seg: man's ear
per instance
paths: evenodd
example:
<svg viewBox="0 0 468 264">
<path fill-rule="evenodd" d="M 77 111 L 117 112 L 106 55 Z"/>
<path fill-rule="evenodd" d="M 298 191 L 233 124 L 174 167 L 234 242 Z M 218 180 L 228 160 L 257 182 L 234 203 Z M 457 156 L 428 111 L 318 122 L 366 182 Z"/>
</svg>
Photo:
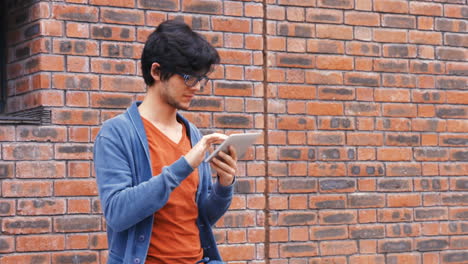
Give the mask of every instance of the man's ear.
<svg viewBox="0 0 468 264">
<path fill-rule="evenodd" d="M 155 82 L 159 82 L 160 80 L 160 67 L 159 63 L 156 62 L 151 65 L 151 72 L 150 70 L 151 75 L 155 81 Z"/>
</svg>

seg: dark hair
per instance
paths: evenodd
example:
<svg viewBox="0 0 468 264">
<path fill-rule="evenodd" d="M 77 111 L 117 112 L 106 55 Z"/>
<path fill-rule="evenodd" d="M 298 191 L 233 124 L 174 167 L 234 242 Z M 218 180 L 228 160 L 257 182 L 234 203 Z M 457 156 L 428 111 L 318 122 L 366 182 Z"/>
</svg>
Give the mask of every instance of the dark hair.
<svg viewBox="0 0 468 264">
<path fill-rule="evenodd" d="M 153 33 L 151 33 L 146 42 L 141 57 L 141 64 L 143 77 L 146 84 L 150 85 L 154 84 L 154 80 L 151 74 L 151 65 L 156 62 L 160 64 L 159 73 L 161 80 L 164 81 L 172 77 L 175 73 L 179 73 L 193 75 L 203 75 L 208 73 L 211 69 L 212 65 L 220 63 L 220 58 L 215 48 L 210 45 L 203 36 L 195 32 L 185 23 L 173 20 L 169 20 L 160 24 Z"/>
</svg>

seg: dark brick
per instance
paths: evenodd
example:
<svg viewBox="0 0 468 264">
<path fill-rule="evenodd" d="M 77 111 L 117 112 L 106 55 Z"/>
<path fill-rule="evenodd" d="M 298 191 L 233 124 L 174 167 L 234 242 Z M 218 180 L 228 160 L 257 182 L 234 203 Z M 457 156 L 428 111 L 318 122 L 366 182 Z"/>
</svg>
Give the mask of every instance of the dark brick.
<svg viewBox="0 0 468 264">
<path fill-rule="evenodd" d="M 100 226 L 100 217 L 71 217 L 67 218 L 64 218 L 56 219 L 56 226 L 57 232 L 67 232 L 86 231 L 99 230 Z"/>
<path fill-rule="evenodd" d="M 16 49 L 15 56 L 16 58 L 20 58 L 25 57 L 30 55 L 30 47 L 28 46 L 27 46 L 20 48 Z"/>
<path fill-rule="evenodd" d="M 450 48 L 438 48 L 436 51 L 436 58 L 440 60 L 446 60 L 463 61 L 467 58 L 464 57 L 466 56 L 464 50 L 460 49 Z"/>
<path fill-rule="evenodd" d="M 467 47 L 468 47 L 468 39 L 466 36 L 462 35 L 452 34 L 449 33 L 445 35 L 445 44 L 450 46 Z"/>
<path fill-rule="evenodd" d="M 286 180 L 281 180 L 280 182 L 280 186 L 282 190 L 296 190 L 311 189 L 315 189 L 316 185 L 316 180 L 312 179 L 304 179 L 306 180 L 298 179 L 290 179 Z"/>
<path fill-rule="evenodd" d="M 440 118 L 452 117 L 461 116 L 465 116 L 466 114 L 466 112 L 464 108 L 440 108 L 436 110 L 436 115 Z"/>
<path fill-rule="evenodd" d="M 323 209 L 341 209 L 345 208 L 345 201 L 341 200 L 332 200 L 328 201 L 324 201 L 318 202 L 314 205 L 318 208 Z"/>
<path fill-rule="evenodd" d="M 74 47 L 74 51 L 77 53 L 82 53 L 86 52 L 87 49 L 86 42 L 82 41 L 77 41 L 76 43 L 75 41 Z"/>
<path fill-rule="evenodd" d="M 405 58 L 409 57 L 409 47 L 405 45 L 400 45 L 394 44 L 396 45 L 389 45 L 388 48 L 388 52 L 390 57 L 398 57 Z"/>
<path fill-rule="evenodd" d="M 46 204 L 50 206 L 55 205 L 55 201 L 51 200 L 44 200 L 40 199 L 42 200 L 33 200 L 32 203 L 35 209 L 36 208 L 42 208 L 47 205 Z M 24 202 L 22 202 L 20 207 L 25 207 Z"/>
<path fill-rule="evenodd" d="M 447 154 L 447 150 L 445 149 L 417 149 L 416 152 L 417 156 L 420 156 L 432 158 L 436 158 L 445 157 Z"/>
<path fill-rule="evenodd" d="M 421 219 L 436 218 L 442 215 L 446 214 L 446 211 L 442 209 L 415 209 L 415 215 L 417 219 Z"/>
<path fill-rule="evenodd" d="M 83 121 L 87 121 L 92 120 L 94 116 L 93 113 L 94 112 L 86 111 L 82 113 L 82 119 Z"/>
<path fill-rule="evenodd" d="M 83 254 L 65 255 L 56 255 L 54 259 L 54 263 L 61 264 L 76 264 L 74 263 L 87 264 L 96 263 L 97 259 L 97 255 L 95 254 L 85 254 L 81 253 Z"/>
<path fill-rule="evenodd" d="M 377 227 L 375 228 L 363 228 L 356 230 L 352 230 L 351 233 L 351 238 L 356 239 L 364 239 L 379 238 L 383 238 L 384 236 L 384 228 L 382 227 Z"/>
<path fill-rule="evenodd" d="M 126 39 L 130 37 L 130 30 L 126 28 L 125 28 L 121 30 L 120 37 Z"/>
<path fill-rule="evenodd" d="M 125 107 L 131 104 L 132 100 L 131 98 L 127 97 L 107 97 L 100 99 L 98 102 L 98 104 L 106 106 L 119 107 Z"/>
<path fill-rule="evenodd" d="M 378 80 L 373 78 L 368 78 L 354 77 L 350 77 L 349 80 L 350 84 L 358 85 L 373 86 L 378 86 L 379 84 Z"/>
<path fill-rule="evenodd" d="M 351 95 L 353 94 L 353 90 L 349 89 L 341 88 L 326 88 L 322 90 L 322 92 L 331 94 L 346 95 Z"/>
<path fill-rule="evenodd" d="M 386 242 L 382 244 L 382 246 L 381 250 L 383 253 L 402 252 L 406 252 L 411 251 L 411 242 L 407 241 L 399 241 L 397 242 Z"/>
<path fill-rule="evenodd" d="M 61 18 L 63 19 L 72 20 L 82 21 L 93 22 L 97 20 L 97 14 L 91 13 L 82 13 L 68 12 L 70 13 L 65 13 L 61 14 Z"/>
<path fill-rule="evenodd" d="M 120 54 L 120 47 L 117 45 L 110 45 L 109 44 L 108 49 L 109 56 L 119 56 Z"/>
<path fill-rule="evenodd" d="M 91 152 L 93 151 L 93 147 L 89 146 L 60 146 L 62 147 L 58 147 L 58 152 L 63 153 L 78 153 Z"/>
<path fill-rule="evenodd" d="M 279 59 L 280 64 L 290 65 L 294 65 L 311 66 L 312 64 L 312 60 L 308 58 L 289 57 L 283 56 Z"/>
<path fill-rule="evenodd" d="M 10 203 L 4 202 L 0 202 L 0 214 L 6 214 L 10 212 L 11 207 Z"/>
<path fill-rule="evenodd" d="M 28 58 L 28 59 L 25 66 L 26 66 L 27 69 L 32 69 L 38 66 L 39 64 L 39 60 L 36 56 L 36 58 Z"/>
<path fill-rule="evenodd" d="M 356 183 L 355 182 L 354 180 L 321 180 L 320 183 L 320 188 L 323 190 L 339 190 L 343 189 L 354 188 Z"/>
<path fill-rule="evenodd" d="M 353 166 L 351 169 L 351 173 L 355 175 L 359 175 L 360 173 L 360 167 L 358 166 Z"/>
<path fill-rule="evenodd" d="M 6 178 L 10 176 L 10 173 L 12 173 L 11 169 L 14 168 L 11 165 L 7 164 L 0 164 L 0 179 L 2 178 Z"/>
<path fill-rule="evenodd" d="M 252 88 L 251 84 L 245 83 L 234 83 L 222 82 L 218 82 L 216 85 L 217 87 L 225 89 L 234 89 L 243 90 Z"/>
<path fill-rule="evenodd" d="M 168 0 L 160 0 L 156 1 L 152 0 L 139 0 L 140 4 L 142 7 L 158 9 L 164 9 L 175 10 L 177 6 L 175 2 L 176 1 Z"/>
<path fill-rule="evenodd" d="M 283 247 L 286 252 L 298 253 L 305 252 L 311 252 L 316 250 L 316 248 L 310 245 L 287 245 Z"/>
<path fill-rule="evenodd" d="M 221 102 L 217 100 L 203 99 L 193 99 L 191 102 L 190 106 L 193 107 L 211 107 L 218 108 L 221 106 Z"/>
<path fill-rule="evenodd" d="M 312 37 L 312 29 L 313 28 L 304 26 L 296 25 L 295 28 L 295 34 L 293 34 L 297 37 Z"/>
<path fill-rule="evenodd" d="M 294 214 L 286 215 L 284 218 L 284 222 L 289 225 L 300 225 L 305 224 L 309 222 L 314 221 L 316 217 L 315 214 L 306 213 L 302 214 L 300 213 L 296 213 Z"/>
<path fill-rule="evenodd" d="M 347 213 L 336 213 L 338 214 L 329 215 L 323 218 L 324 222 L 332 224 L 340 223 L 344 223 L 353 221 L 355 218 L 353 214 Z"/>
<path fill-rule="evenodd" d="M 345 229 L 341 228 L 330 228 L 326 229 L 318 230 L 314 232 L 314 236 L 318 238 L 325 238 L 341 236 L 345 235 Z"/>
<path fill-rule="evenodd" d="M 351 194 L 348 199 L 348 205 L 352 207 L 365 207 L 369 206 L 376 207 L 383 207 L 384 205 L 384 197 L 380 195 L 376 195 L 366 194 L 355 195 Z"/>
<path fill-rule="evenodd" d="M 359 103 L 355 104 L 349 105 L 350 110 L 354 112 L 371 112 L 375 111 L 377 107 L 375 105 L 364 103 Z"/>
<path fill-rule="evenodd" d="M 327 6 L 338 7 L 346 6 L 350 5 L 350 4 L 349 0 L 322 0 L 322 3 Z"/>
<path fill-rule="evenodd" d="M 309 21 L 316 22 L 339 22 L 341 18 L 333 15 L 326 14 L 322 14 L 316 15 L 318 14 L 315 14 L 308 16 L 307 20 Z"/>
<path fill-rule="evenodd" d="M 225 214 L 224 219 L 225 226 L 232 227 L 243 227 L 244 225 L 244 216 L 242 215 L 226 215 Z"/>
<path fill-rule="evenodd" d="M 455 218 L 459 220 L 468 220 L 468 211 L 462 211 L 464 212 L 459 212 L 455 214 Z"/>
<path fill-rule="evenodd" d="M 451 263 L 462 263 L 468 261 L 468 252 L 455 252 L 453 253 L 449 253 L 443 254 L 443 258 L 444 262 Z"/>
<path fill-rule="evenodd" d="M 70 52 L 72 49 L 72 45 L 71 41 L 61 41 L 60 44 L 60 52 Z"/>
<path fill-rule="evenodd" d="M 340 159 L 340 153 L 338 149 L 326 149 L 322 151 L 322 158 L 329 159 Z"/>
<path fill-rule="evenodd" d="M 221 12 L 221 6 L 220 2 L 203 2 L 199 4 L 194 4 L 187 6 L 186 11 L 193 12 L 205 13 L 214 14 L 220 14 Z"/>
<path fill-rule="evenodd" d="M 253 189 L 251 185 L 250 181 L 246 180 L 236 180 L 236 184 L 234 186 L 234 190 L 235 192 L 240 194 L 251 193 L 253 192 Z"/>
<path fill-rule="evenodd" d="M 441 31 L 454 31 L 465 32 L 467 28 L 467 24 L 466 21 L 461 20 L 457 20 L 442 18 L 436 18 L 435 23 L 435 29 Z M 458 24 L 459 28 L 458 30 L 455 30 Z"/>
<path fill-rule="evenodd" d="M 138 23 L 141 19 L 141 17 L 140 16 L 135 14 L 125 13 L 109 10 L 105 10 L 102 14 L 104 18 L 111 19 L 111 20 L 124 22 L 131 23 Z"/>
<path fill-rule="evenodd" d="M 308 152 L 308 159 L 310 160 L 314 160 L 315 158 L 315 150 L 313 149 L 309 149 Z"/>
<path fill-rule="evenodd" d="M 453 159 L 459 161 L 468 161 L 468 151 L 457 151 L 452 154 Z"/>
<path fill-rule="evenodd" d="M 40 27 L 39 23 L 32 25 L 27 28 L 24 32 L 24 36 L 25 38 L 29 38 L 40 33 Z"/>
<path fill-rule="evenodd" d="M 279 25 L 279 35 L 282 36 L 288 36 L 289 32 L 289 29 L 287 24 L 283 24 Z"/>
<path fill-rule="evenodd" d="M 383 25 L 388 27 L 401 28 L 406 28 L 410 29 L 416 27 L 416 21 L 415 17 L 404 16 L 394 15 L 384 15 L 383 21 Z"/>
<path fill-rule="evenodd" d="M 50 227 L 50 222 L 45 220 L 30 221 L 26 221 L 18 220 L 16 221 L 7 223 L 6 226 L 8 228 L 46 228 Z"/>
<path fill-rule="evenodd" d="M 116 71 L 121 72 L 125 71 L 126 67 L 126 65 L 124 64 L 116 64 L 115 67 Z"/>
<path fill-rule="evenodd" d="M 401 189 L 405 190 L 409 188 L 408 181 L 404 180 L 381 180 L 378 184 L 378 185 L 380 189 L 389 190 L 397 190 Z"/>
<path fill-rule="evenodd" d="M 448 247 L 448 242 L 447 240 L 439 239 L 430 239 L 432 240 L 419 241 L 416 246 L 418 251 L 436 251 L 446 249 L 444 248 Z"/>
<path fill-rule="evenodd" d="M 49 137 L 53 138 L 57 138 L 58 134 L 56 129 L 52 128 L 38 127 L 40 128 L 30 128 L 32 129 L 25 128 L 21 128 L 20 131 L 20 136 L 23 137 L 28 137 L 29 133 L 31 132 L 31 133 L 34 137 L 43 138 Z"/>
<path fill-rule="evenodd" d="M 92 33 L 93 37 L 98 37 L 111 38 L 112 36 L 112 29 L 109 27 L 105 27 L 105 26 L 103 27 L 93 27 L 93 29 Z"/>
<path fill-rule="evenodd" d="M 394 141 L 400 143 L 408 144 L 412 145 L 414 144 L 419 145 L 420 140 L 419 136 L 415 135 L 411 136 L 398 135 L 396 136 L 392 135 L 388 135 L 387 139 L 390 141 Z"/>
<path fill-rule="evenodd" d="M 456 181 L 456 188 L 459 189 L 464 189 L 468 190 L 468 180 L 459 179 L 457 180 Z"/>
<path fill-rule="evenodd" d="M 347 155 L 348 159 L 352 160 L 355 159 L 355 151 L 354 149 L 350 149 L 347 151 Z"/>
<path fill-rule="evenodd" d="M 453 145 L 459 145 L 463 146 L 464 145 L 468 145 L 468 139 L 466 138 L 445 138 L 443 141 L 444 144 Z"/>
<path fill-rule="evenodd" d="M 301 156 L 301 151 L 297 149 L 281 149 L 280 152 L 280 157 L 282 158 L 286 158 L 299 159 Z"/>
<path fill-rule="evenodd" d="M 1 239 L 0 237 L 0 250 L 8 250 L 10 247 L 9 243 L 4 239 Z"/>
<path fill-rule="evenodd" d="M 446 78 L 442 79 L 438 79 L 436 84 L 437 86 L 437 88 L 450 89 L 465 89 L 467 88 L 467 84 L 466 80 L 462 79 L 449 79 Z"/>
</svg>

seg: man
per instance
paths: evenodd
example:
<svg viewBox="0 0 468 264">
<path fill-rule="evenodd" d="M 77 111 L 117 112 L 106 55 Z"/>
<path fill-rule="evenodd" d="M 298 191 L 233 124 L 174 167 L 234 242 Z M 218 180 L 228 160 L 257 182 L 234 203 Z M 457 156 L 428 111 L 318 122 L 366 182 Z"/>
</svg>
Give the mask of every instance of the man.
<svg viewBox="0 0 468 264">
<path fill-rule="evenodd" d="M 185 23 L 174 21 L 166 21 L 158 26 L 156 30 L 149 36 L 144 48 L 141 59 L 143 77 L 147 86 L 147 94 L 142 102 L 136 102 L 124 113 L 104 123 L 95 141 L 94 156 L 96 175 L 101 203 L 106 220 L 109 251 L 107 264 L 122 263 L 179 264 L 212 263 L 222 263 L 211 228 L 215 223 L 227 210 L 232 199 L 233 187 L 237 165 L 237 158 L 234 148 L 230 147 L 229 154 L 222 153 L 210 163 L 217 174 L 217 182 L 212 184 L 210 165 L 203 161 L 210 145 L 224 141 L 226 135 L 216 133 L 202 136 L 199 130 L 176 111 L 187 110 L 193 97 L 207 82 L 207 75 L 220 60 L 217 52 L 203 37 L 192 31 Z"/>
</svg>

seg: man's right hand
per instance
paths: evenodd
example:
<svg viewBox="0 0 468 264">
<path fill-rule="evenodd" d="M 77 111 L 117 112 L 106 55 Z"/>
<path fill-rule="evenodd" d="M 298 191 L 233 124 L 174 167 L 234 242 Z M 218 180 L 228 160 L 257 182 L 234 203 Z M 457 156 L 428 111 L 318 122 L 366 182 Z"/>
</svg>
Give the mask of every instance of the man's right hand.
<svg viewBox="0 0 468 264">
<path fill-rule="evenodd" d="M 185 157 L 191 167 L 195 169 L 196 168 L 200 165 L 203 160 L 204 160 L 206 152 L 212 144 L 219 144 L 223 142 L 228 136 L 223 134 L 217 133 L 207 135 L 203 136 L 201 140 L 185 155 Z"/>
</svg>

